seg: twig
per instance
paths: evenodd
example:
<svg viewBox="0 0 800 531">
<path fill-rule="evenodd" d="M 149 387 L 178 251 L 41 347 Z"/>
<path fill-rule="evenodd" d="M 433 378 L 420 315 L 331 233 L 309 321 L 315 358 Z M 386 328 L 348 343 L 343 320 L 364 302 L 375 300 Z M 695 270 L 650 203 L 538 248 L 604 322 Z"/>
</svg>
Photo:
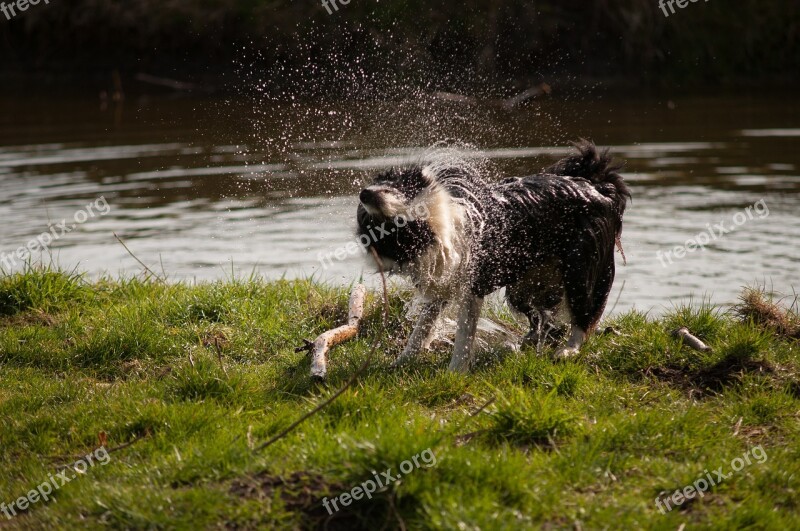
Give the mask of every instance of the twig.
<svg viewBox="0 0 800 531">
<path fill-rule="evenodd" d="M 469 414 L 469 416 L 460 423 L 452 432 L 454 433 L 458 432 L 470 422 L 474 418 L 485 410 L 496 401 L 497 397 L 496 394 L 476 410 Z M 456 435 L 455 438 L 456 443 L 464 442 L 487 430 L 480 430 L 462 435 Z"/>
<path fill-rule="evenodd" d="M 621 240 L 621 237 L 618 235 L 615 240 L 615 243 L 618 250 L 622 256 L 623 258 L 623 265 L 627 265 L 627 260 Z"/>
<path fill-rule="evenodd" d="M 393 493 L 387 497 L 390 507 L 393 513 L 397 519 L 398 529 L 401 531 L 406 531 L 406 527 L 405 523 L 395 505 L 394 496 L 396 495 Z"/>
<path fill-rule="evenodd" d="M 160 265 L 162 272 L 163 278 L 166 280 L 168 276 L 165 270 L 163 260 L 163 256 L 160 252 L 159 255 L 159 259 Z"/>
<path fill-rule="evenodd" d="M 672 332 L 672 336 L 682 340 L 684 344 L 695 350 L 706 352 L 712 351 L 713 349 L 707 345 L 701 340 L 692 334 L 687 328 L 683 327 Z"/>
<path fill-rule="evenodd" d="M 285 437 L 307 420 L 332 403 L 356 382 L 359 377 L 365 372 L 370 365 L 379 344 L 380 334 L 376 334 L 365 361 L 351 377 L 338 391 L 298 419 L 289 426 L 267 441 L 256 447 L 253 451 L 254 453 L 262 451 Z M 385 291 L 386 287 L 385 276 L 380 261 L 377 261 L 380 273 L 383 278 L 383 285 Z M 388 314 L 388 294 L 384 291 L 384 299 L 387 303 L 386 307 L 387 311 L 385 318 Z M 372 256 L 377 256 L 374 252 Z"/>
<path fill-rule="evenodd" d="M 137 257 L 131 251 L 119 236 L 115 232 L 112 233 L 117 240 L 125 249 L 146 271 L 156 278 L 160 283 L 165 281 L 155 273 L 145 264 Z"/>
<path fill-rule="evenodd" d="M 369 353 L 366 360 L 344 385 L 337 392 L 301 417 L 279 433 L 264 443 L 255 448 L 254 452 L 260 452 L 286 436 L 308 419 L 326 407 L 334 401 L 353 385 L 360 375 L 367 369 L 371 362 L 374 353 L 378 345 L 377 336 L 372 349 Z"/>
<path fill-rule="evenodd" d="M 349 302 L 349 310 L 347 324 L 320 334 L 313 343 L 303 339 L 305 345 L 297 348 L 296 352 L 310 350 L 312 354 L 311 373 L 312 378 L 319 380 L 324 380 L 327 374 L 327 363 L 328 353 L 332 347 L 353 339 L 358 333 L 364 310 L 364 303 L 366 295 L 366 287 L 362 284 L 358 284 L 352 290 Z"/>
<path fill-rule="evenodd" d="M 128 447 L 150 436 L 151 434 L 148 428 L 143 434 L 137 436 L 137 437 L 130 441 L 111 448 L 106 451 L 109 453 L 113 453 L 119 451 Z"/>
<path fill-rule="evenodd" d="M 478 415 L 495 402 L 497 397 L 495 395 L 491 398 L 479 408 L 475 411 L 470 414 L 467 420 L 471 419 Z"/>
<path fill-rule="evenodd" d="M 151 432 L 148 428 L 144 433 L 137 436 L 130 441 L 105 450 L 109 454 L 125 449 L 142 440 L 150 436 Z M 65 464 L 55 465 L 57 469 L 69 467 L 73 463 L 86 457 L 85 455 L 75 456 L 65 456 L 50 456 L 49 459 L 60 460 L 69 460 L 70 462 Z M 97 450 L 96 449 L 91 451 L 93 452 Z"/>
<path fill-rule="evenodd" d="M 219 344 L 219 338 L 215 336 L 214 340 L 215 344 L 215 348 L 217 355 L 219 363 L 222 369 L 225 376 L 229 376 L 226 368 L 223 362 L 222 354 L 220 345 Z"/>
</svg>

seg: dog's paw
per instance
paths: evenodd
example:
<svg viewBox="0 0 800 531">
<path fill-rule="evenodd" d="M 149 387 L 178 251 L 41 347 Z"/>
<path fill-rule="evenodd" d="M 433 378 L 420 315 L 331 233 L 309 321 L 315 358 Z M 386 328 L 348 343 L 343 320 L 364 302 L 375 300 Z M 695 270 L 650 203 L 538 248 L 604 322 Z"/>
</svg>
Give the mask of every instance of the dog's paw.
<svg viewBox="0 0 800 531">
<path fill-rule="evenodd" d="M 579 353 L 579 348 L 566 346 L 557 350 L 554 355 L 554 359 L 559 360 L 563 360 L 571 358 L 575 356 Z"/>
</svg>

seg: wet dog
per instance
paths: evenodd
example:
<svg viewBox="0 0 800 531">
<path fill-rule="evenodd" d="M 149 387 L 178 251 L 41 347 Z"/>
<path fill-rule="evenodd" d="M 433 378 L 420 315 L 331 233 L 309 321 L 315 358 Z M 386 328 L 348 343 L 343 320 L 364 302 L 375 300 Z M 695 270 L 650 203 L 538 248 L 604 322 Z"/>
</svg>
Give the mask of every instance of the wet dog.
<svg viewBox="0 0 800 531">
<path fill-rule="evenodd" d="M 377 176 L 372 184 L 361 191 L 357 217 L 359 238 L 369 237 L 370 231 L 381 225 L 388 237 L 369 239 L 385 270 L 410 277 L 424 303 L 406 347 L 395 363 L 401 365 L 429 346 L 439 314 L 450 301 L 458 305 L 457 332 L 449 370 L 467 372 L 473 360 L 472 346 L 485 296 L 505 286 L 508 305 L 527 317 L 531 328 L 523 343 L 538 345 L 559 321 L 571 329 L 566 344 L 556 352 L 557 358 L 575 354 L 601 319 L 615 275 L 615 245 L 620 246 L 623 215 L 631 193 L 607 151 L 600 152 L 592 142 L 582 141 L 574 145 L 577 151 L 537 175 L 489 183 L 480 173 L 464 165 L 436 163 L 389 171 Z M 424 220 L 410 213 L 426 211 Z"/>
</svg>

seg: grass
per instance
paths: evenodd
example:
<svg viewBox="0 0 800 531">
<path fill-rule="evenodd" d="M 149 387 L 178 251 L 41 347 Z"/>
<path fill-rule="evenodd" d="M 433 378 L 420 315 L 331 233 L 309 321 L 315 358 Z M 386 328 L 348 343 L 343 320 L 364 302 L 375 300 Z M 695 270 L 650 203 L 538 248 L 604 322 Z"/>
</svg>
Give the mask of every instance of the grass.
<svg viewBox="0 0 800 531">
<path fill-rule="evenodd" d="M 382 324 L 380 297 L 370 293 L 361 339 L 334 349 L 328 385 L 311 383 L 307 355 L 293 351 L 305 339 L 341 323 L 346 314 L 348 291 L 304 281 L 237 280 L 196 286 L 129 280 L 87 282 L 79 275 L 34 269 L 0 279 L 0 502 L 11 503 L 105 440 L 109 449 L 132 443 L 111 453 L 109 464 L 95 466 L 10 521 L 0 513 L 0 529 L 108 527 L 126 529 L 243 528 L 413 529 L 606 528 L 793 528 L 800 515 L 800 392 L 798 342 L 787 334 L 795 314 L 777 314 L 773 303 L 748 293 L 735 314 L 704 305 L 676 308 L 660 319 L 634 312 L 603 322 L 621 333 L 592 337 L 578 358 L 565 362 L 491 345 L 469 376 L 446 373 L 447 348 L 436 349 L 407 369 L 392 372 L 388 366 L 410 330 L 403 317 L 404 293 L 392 293 L 389 323 Z M 743 468 L 705 494 L 664 515 L 656 509 L 655 497 L 665 497 L 760 445 L 769 458 Z M 400 464 L 430 448 L 436 458 L 435 466 L 422 466 L 368 499 L 357 500 L 330 518 L 322 503 Z M 340 387 L 365 358 L 376 337 L 379 345 L 376 359 L 356 385 L 285 438 L 258 454 L 251 451 Z M 692 351 L 669 333 L 685 325 L 714 349 L 710 353 Z M 493 396 L 496 400 L 481 413 L 474 413 Z"/>
</svg>

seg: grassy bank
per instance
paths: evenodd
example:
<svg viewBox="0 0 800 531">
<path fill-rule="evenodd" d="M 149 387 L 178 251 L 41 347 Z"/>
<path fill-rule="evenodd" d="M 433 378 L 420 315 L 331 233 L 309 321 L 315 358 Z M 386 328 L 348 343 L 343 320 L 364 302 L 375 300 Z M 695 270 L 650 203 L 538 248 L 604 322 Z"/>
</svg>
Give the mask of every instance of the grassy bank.
<svg viewBox="0 0 800 531">
<path fill-rule="evenodd" d="M 362 338 L 334 350 L 328 386 L 310 383 L 306 355 L 293 351 L 302 341 L 340 323 L 346 313 L 348 291 L 307 282 L 232 281 L 191 287 L 133 280 L 86 282 L 78 277 L 44 270 L 0 278 L 0 502 L 10 503 L 104 442 L 111 451 L 108 464 L 93 466 L 10 522 L 0 512 L 0 527 L 64 529 L 100 525 L 116 528 L 323 527 L 330 516 L 321 503 L 358 485 L 430 448 L 437 464 L 416 469 L 369 500 L 356 501 L 331 517 L 327 528 L 502 528 L 678 528 L 682 524 L 708 527 L 791 528 L 797 520 L 800 485 L 800 397 L 798 345 L 783 328 L 755 313 L 761 324 L 704 306 L 675 309 L 659 320 L 634 312 L 607 321 L 621 333 L 594 337 L 577 359 L 564 363 L 494 345 L 481 355 L 479 365 L 468 377 L 446 373 L 447 349 L 436 350 L 409 369 L 393 372 L 387 369 L 408 331 L 401 294 L 392 295 L 389 322 L 383 325 L 379 298 L 369 295 Z M 378 357 L 355 386 L 291 434 L 259 454 L 251 451 L 339 388 L 362 363 L 376 335 L 379 339 Z M 662 516 L 655 503 L 720 467 L 730 476 L 703 495 Z M 715 349 L 707 354 L 690 350 L 668 332 L 685 325 Z M 732 461 L 759 446 L 767 457 L 731 472 Z M 496 403 L 470 417 L 494 395 Z"/>
</svg>

